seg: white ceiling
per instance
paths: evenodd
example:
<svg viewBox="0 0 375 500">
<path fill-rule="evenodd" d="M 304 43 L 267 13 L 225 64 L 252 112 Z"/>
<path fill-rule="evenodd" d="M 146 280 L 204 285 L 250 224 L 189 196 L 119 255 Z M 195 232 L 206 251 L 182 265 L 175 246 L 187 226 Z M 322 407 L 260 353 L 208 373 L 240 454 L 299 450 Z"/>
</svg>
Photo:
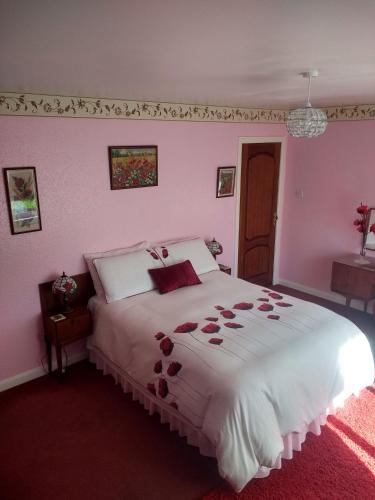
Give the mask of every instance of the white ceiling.
<svg viewBox="0 0 375 500">
<path fill-rule="evenodd" d="M 308 83 L 297 74 L 312 68 L 320 69 L 320 77 L 312 82 L 312 103 L 316 105 L 359 104 L 375 103 L 375 0 L 77 0 L 0 0 L 0 91 L 38 93 L 238 106 L 280 108 L 293 107 L 304 102 Z"/>
</svg>

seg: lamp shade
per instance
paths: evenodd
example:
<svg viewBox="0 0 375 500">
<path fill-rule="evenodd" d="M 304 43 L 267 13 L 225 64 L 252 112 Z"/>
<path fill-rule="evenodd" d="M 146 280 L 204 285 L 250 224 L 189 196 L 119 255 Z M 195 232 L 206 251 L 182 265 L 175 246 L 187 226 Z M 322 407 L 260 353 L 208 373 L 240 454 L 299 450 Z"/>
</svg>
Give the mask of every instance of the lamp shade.
<svg viewBox="0 0 375 500">
<path fill-rule="evenodd" d="M 306 107 L 293 110 L 289 112 L 287 120 L 287 130 L 290 135 L 294 137 L 308 137 L 306 138 L 316 137 L 324 133 L 327 126 L 327 117 L 325 112 L 319 108 L 314 108 L 308 105 Z"/>
<path fill-rule="evenodd" d="M 67 276 L 64 271 L 63 273 L 60 277 L 55 280 L 52 286 L 52 289 L 53 293 L 60 293 L 66 295 L 73 295 L 76 293 L 77 289 L 77 284 L 74 279 L 68 276 Z"/>
<path fill-rule="evenodd" d="M 216 255 L 218 255 L 222 254 L 223 250 L 223 249 L 222 245 L 213 238 L 213 240 L 211 241 L 206 242 L 206 244 L 208 248 L 214 257 L 216 258 Z"/>
</svg>

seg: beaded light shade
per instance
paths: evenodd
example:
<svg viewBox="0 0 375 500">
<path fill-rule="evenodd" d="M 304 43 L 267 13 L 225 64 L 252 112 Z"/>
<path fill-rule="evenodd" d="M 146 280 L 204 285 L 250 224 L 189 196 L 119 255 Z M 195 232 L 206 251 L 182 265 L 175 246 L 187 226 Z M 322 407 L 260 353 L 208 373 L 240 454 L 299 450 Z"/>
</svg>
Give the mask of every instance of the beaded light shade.
<svg viewBox="0 0 375 500">
<path fill-rule="evenodd" d="M 68 276 L 64 272 L 61 276 L 55 280 L 52 286 L 52 292 L 59 295 L 63 307 L 62 312 L 71 312 L 72 310 L 69 304 L 69 300 L 77 291 L 77 284 L 74 279 Z"/>
<path fill-rule="evenodd" d="M 286 125 L 288 133 L 292 136 L 301 138 L 305 137 L 310 138 L 319 136 L 325 132 L 327 125 L 327 117 L 325 112 L 319 108 L 313 108 L 310 102 L 310 98 L 311 78 L 319 76 L 317 70 L 302 73 L 302 77 L 309 78 L 308 95 L 307 101 L 305 107 L 296 109 L 289 112 Z"/>
<path fill-rule="evenodd" d="M 216 260 L 216 255 L 218 255 L 222 254 L 223 250 L 223 249 L 222 245 L 213 238 L 213 240 L 205 243 L 210 251 L 215 258 Z"/>
</svg>

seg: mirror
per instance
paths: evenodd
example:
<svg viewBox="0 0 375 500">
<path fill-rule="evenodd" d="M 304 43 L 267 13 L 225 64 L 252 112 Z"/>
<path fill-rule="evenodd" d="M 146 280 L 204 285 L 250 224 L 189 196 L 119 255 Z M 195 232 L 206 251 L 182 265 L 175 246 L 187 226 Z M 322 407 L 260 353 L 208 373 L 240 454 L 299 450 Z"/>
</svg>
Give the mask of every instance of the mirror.
<svg viewBox="0 0 375 500">
<path fill-rule="evenodd" d="M 375 224 L 375 208 L 370 208 L 368 214 L 367 235 L 366 234 L 365 247 L 366 249 L 375 251 L 375 233 L 370 231 L 369 231 L 372 225 Z"/>
</svg>

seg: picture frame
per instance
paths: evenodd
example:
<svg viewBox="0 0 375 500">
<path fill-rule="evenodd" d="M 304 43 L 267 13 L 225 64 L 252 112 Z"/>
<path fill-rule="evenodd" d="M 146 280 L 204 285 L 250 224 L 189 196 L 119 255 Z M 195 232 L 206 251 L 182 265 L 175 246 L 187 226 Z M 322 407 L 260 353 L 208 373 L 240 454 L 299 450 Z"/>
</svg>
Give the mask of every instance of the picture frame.
<svg viewBox="0 0 375 500">
<path fill-rule="evenodd" d="M 126 189 L 158 186 L 158 148 L 155 144 L 150 146 L 108 146 L 111 190 Z"/>
<path fill-rule="evenodd" d="M 216 198 L 229 197 L 234 196 L 236 166 L 230 166 L 228 167 L 218 167 L 217 174 Z"/>
<path fill-rule="evenodd" d="M 38 191 L 36 173 L 35 167 L 13 167 L 9 168 L 3 168 L 3 172 L 5 185 L 9 217 L 10 222 L 11 234 L 20 234 L 42 230 Z"/>
</svg>

